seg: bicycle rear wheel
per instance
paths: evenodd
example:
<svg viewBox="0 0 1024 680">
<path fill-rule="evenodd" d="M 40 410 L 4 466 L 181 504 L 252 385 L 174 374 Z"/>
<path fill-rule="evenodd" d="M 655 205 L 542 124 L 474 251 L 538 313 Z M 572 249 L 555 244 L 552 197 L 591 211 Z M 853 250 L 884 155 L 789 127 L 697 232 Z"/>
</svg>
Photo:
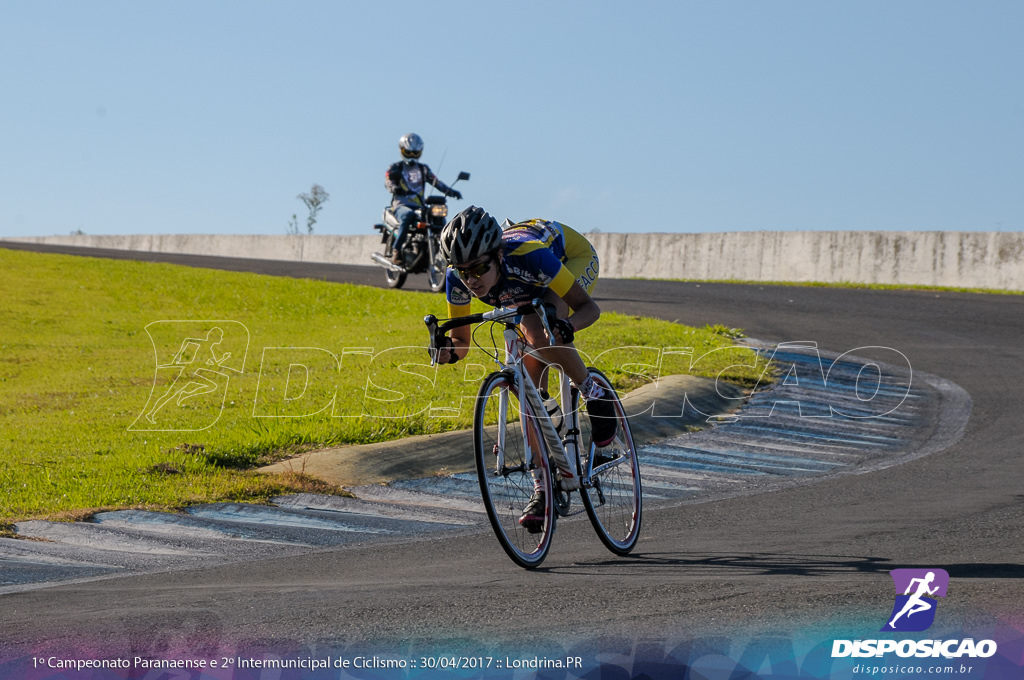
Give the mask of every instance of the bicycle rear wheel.
<svg viewBox="0 0 1024 680">
<path fill-rule="evenodd" d="M 488 517 L 500 544 L 511 559 L 524 568 L 535 568 L 544 560 L 550 547 L 555 525 L 553 508 L 551 475 L 543 448 L 543 440 L 526 405 L 519 402 L 512 373 L 496 372 L 486 378 L 478 394 L 474 416 L 474 434 L 476 462 L 481 493 Z M 541 481 L 546 500 L 543 525 L 539 533 L 531 533 L 518 522 L 533 494 L 535 474 Z M 532 460 L 527 460 L 527 442 L 532 453 Z M 520 408 L 527 409 L 526 418 L 520 417 Z"/>
<path fill-rule="evenodd" d="M 631 552 L 638 540 L 642 516 L 642 493 L 640 473 L 635 447 L 623 406 L 607 378 L 598 369 L 590 368 L 590 374 L 605 391 L 613 403 L 616 422 L 616 434 L 623 446 L 618 456 L 612 460 L 589 466 L 595 455 L 595 446 L 591 438 L 589 416 L 580 417 L 581 443 L 585 447 L 579 459 L 579 473 L 584 482 L 580 491 L 583 504 L 597 534 L 606 547 L 615 554 L 625 555 Z M 586 410 L 586 403 L 581 404 L 580 393 L 573 390 L 573 407 Z M 590 484 L 586 482 L 588 472 L 591 477 Z"/>
</svg>

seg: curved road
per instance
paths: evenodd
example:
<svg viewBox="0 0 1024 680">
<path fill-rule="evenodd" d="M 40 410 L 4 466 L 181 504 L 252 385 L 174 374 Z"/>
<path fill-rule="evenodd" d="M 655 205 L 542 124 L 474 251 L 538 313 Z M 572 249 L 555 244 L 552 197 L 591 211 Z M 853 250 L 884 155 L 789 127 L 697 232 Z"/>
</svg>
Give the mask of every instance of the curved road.
<svg viewBox="0 0 1024 680">
<path fill-rule="evenodd" d="M 699 326 L 708 323 L 743 328 L 752 337 L 772 341 L 815 341 L 823 349 L 841 352 L 867 346 L 891 346 L 906 355 L 914 368 L 955 382 L 969 393 L 974 406 L 963 438 L 946 450 L 882 471 L 710 503 L 649 510 L 636 556 L 615 559 L 600 546 L 586 522 L 562 525 L 544 568 L 531 573 L 513 567 L 489 533 L 476 532 L 194 571 L 120 578 L 5 595 L 3 601 L 4 655 L 40 649 L 104 649 L 112 653 L 213 655 L 251 650 L 309 654 L 326 649 L 402 655 L 432 649 L 496 657 L 527 649 L 532 656 L 584 649 L 589 655 L 659 658 L 669 650 L 726 655 L 736 640 L 822 640 L 875 637 L 893 605 L 892 569 L 939 567 L 950 572 L 950 593 L 941 604 L 935 628 L 976 638 L 1008 625 L 1021 629 L 1024 615 L 1024 464 L 1019 390 L 1024 359 L 1024 296 L 612 280 L 600 283 L 597 298 L 603 309 L 653 316 Z M 148 259 L 376 284 L 382 279 L 378 269 L 146 255 Z"/>
</svg>

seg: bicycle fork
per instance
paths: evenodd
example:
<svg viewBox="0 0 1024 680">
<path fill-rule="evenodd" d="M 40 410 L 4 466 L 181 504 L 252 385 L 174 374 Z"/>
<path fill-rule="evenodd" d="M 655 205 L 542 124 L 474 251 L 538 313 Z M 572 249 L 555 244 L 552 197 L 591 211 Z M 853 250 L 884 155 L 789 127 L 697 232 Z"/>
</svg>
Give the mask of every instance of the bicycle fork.
<svg viewBox="0 0 1024 680">
<path fill-rule="evenodd" d="M 538 466 L 535 461 L 536 452 L 535 445 L 531 442 L 533 438 L 530 434 L 534 431 L 526 420 L 527 415 L 523 409 L 519 415 L 520 421 L 520 426 L 524 435 L 524 464 L 509 469 L 505 463 L 505 452 L 502 446 L 507 440 L 508 424 L 507 420 L 511 398 L 512 387 L 506 387 L 501 390 L 498 401 L 498 407 L 497 424 L 498 436 L 492 450 L 494 457 L 494 470 L 497 475 L 505 477 L 514 472 L 528 472 L 535 477 Z M 514 385 L 519 385 L 521 393 L 522 387 L 518 377 L 513 374 L 512 380 Z"/>
<path fill-rule="evenodd" d="M 501 476 L 507 476 L 511 471 L 505 466 L 505 453 L 502 447 L 507 435 L 507 417 L 509 402 L 509 388 L 506 387 L 501 390 L 498 401 L 498 411 L 497 424 L 498 435 L 494 444 L 492 451 L 495 457 L 495 473 Z"/>
</svg>

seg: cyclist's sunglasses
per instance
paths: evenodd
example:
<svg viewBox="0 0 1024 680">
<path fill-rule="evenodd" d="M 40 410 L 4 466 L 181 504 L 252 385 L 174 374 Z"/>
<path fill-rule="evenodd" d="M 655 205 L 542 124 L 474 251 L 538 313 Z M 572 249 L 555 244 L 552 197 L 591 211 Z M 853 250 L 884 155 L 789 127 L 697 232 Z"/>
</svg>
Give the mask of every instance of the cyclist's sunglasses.
<svg viewBox="0 0 1024 680">
<path fill-rule="evenodd" d="M 486 260 L 472 265 L 458 266 L 454 267 L 458 275 L 463 279 L 471 278 L 478 279 L 485 275 L 491 268 L 495 258 L 492 256 Z"/>
</svg>

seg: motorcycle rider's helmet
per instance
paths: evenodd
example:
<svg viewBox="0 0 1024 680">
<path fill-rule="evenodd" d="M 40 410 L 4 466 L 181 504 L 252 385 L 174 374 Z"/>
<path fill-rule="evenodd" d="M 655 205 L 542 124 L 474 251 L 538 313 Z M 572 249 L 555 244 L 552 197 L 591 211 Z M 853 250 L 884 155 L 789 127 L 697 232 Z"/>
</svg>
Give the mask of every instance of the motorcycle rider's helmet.
<svg viewBox="0 0 1024 680">
<path fill-rule="evenodd" d="M 400 139 L 399 144 L 402 156 L 408 159 L 417 159 L 421 156 L 424 146 L 422 138 L 416 132 L 403 135 Z"/>
<path fill-rule="evenodd" d="M 498 222 L 483 209 L 475 206 L 470 206 L 456 215 L 443 229 L 440 236 L 441 253 L 449 264 L 455 266 L 469 262 L 499 249 L 502 245 L 502 230 Z"/>
</svg>

